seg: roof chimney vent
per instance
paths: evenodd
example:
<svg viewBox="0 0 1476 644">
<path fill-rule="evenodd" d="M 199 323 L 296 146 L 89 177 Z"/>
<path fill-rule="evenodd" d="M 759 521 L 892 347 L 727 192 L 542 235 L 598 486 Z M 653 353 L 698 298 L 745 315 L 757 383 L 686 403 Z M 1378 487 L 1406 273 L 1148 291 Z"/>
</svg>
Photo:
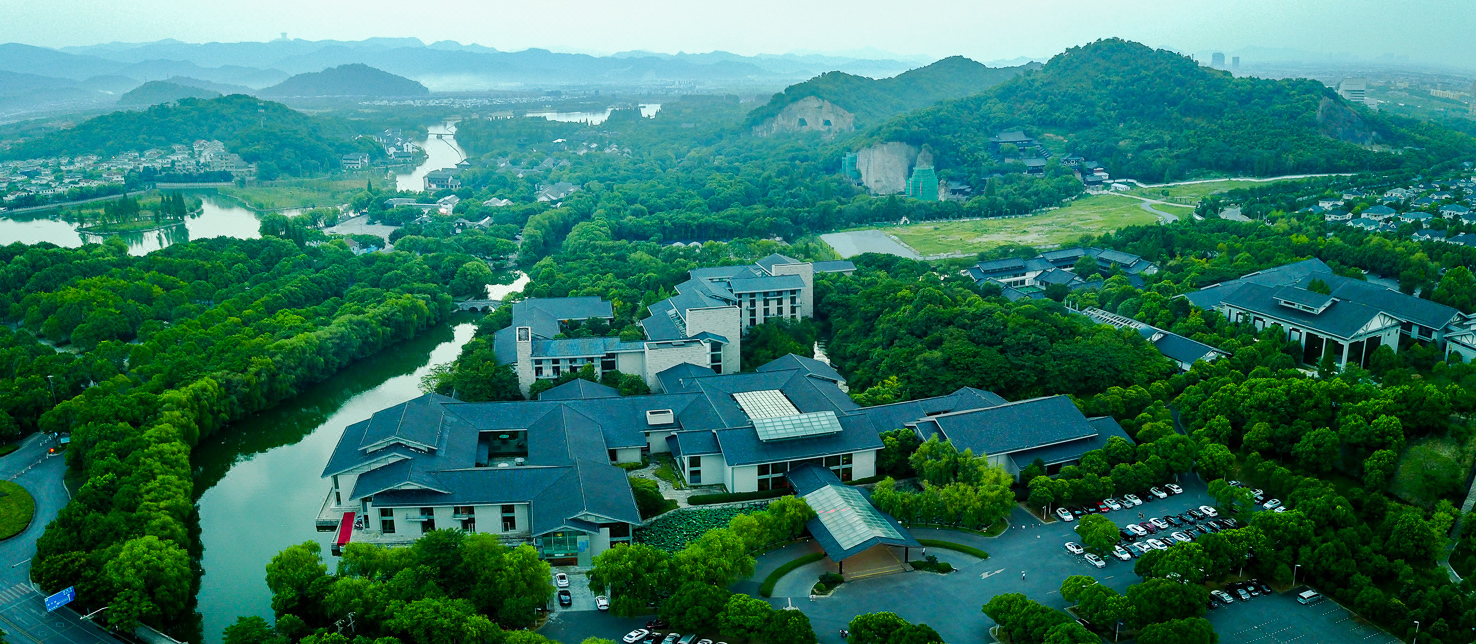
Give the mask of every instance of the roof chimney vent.
<svg viewBox="0 0 1476 644">
<path fill-rule="evenodd" d="M 674 423 L 674 412 L 670 409 L 661 409 L 657 410 L 648 410 L 646 413 L 646 419 L 648 426 L 652 426 L 669 425 Z"/>
</svg>

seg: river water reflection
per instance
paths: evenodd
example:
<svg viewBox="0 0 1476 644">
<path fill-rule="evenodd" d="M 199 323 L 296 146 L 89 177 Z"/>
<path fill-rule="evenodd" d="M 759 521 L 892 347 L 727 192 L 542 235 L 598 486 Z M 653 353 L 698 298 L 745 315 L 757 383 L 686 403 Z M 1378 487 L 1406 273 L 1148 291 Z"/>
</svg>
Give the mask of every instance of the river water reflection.
<svg viewBox="0 0 1476 644">
<path fill-rule="evenodd" d="M 251 210 L 239 206 L 213 193 L 192 194 L 202 199 L 202 211 L 178 224 L 151 231 L 113 235 L 96 235 L 79 231 L 75 223 L 55 218 L 55 211 L 37 213 L 38 218 L 26 219 L 24 215 L 7 216 L 0 213 L 0 246 L 18 242 L 28 244 L 47 242 L 63 247 L 74 248 L 87 243 L 102 243 L 110 237 L 117 237 L 128 244 L 130 254 L 143 255 L 179 242 L 223 236 L 246 239 L 259 237 L 259 216 Z"/>
<path fill-rule="evenodd" d="M 448 121 L 438 126 L 428 127 L 428 136 L 420 145 L 427 155 L 426 160 L 409 173 L 395 175 L 397 189 L 403 191 L 424 191 L 424 177 L 433 170 L 452 168 L 466 158 L 465 152 L 458 145 L 454 136 L 456 129 L 455 122 Z"/>
<path fill-rule="evenodd" d="M 366 419 L 373 413 L 420 395 L 419 382 L 432 365 L 452 361 L 475 332 L 475 318 L 461 315 L 452 321 L 364 361 L 272 409 L 226 427 L 197 446 L 192 455 L 204 550 L 203 567 L 205 572 L 198 598 L 206 642 L 219 643 L 223 629 L 241 616 L 257 615 L 272 621 L 271 594 L 265 583 L 265 564 L 283 548 L 308 541 L 319 541 L 331 572 L 336 566 L 328 551 L 332 533 L 317 533 L 314 521 L 329 488 L 320 475 L 345 426 Z"/>
</svg>

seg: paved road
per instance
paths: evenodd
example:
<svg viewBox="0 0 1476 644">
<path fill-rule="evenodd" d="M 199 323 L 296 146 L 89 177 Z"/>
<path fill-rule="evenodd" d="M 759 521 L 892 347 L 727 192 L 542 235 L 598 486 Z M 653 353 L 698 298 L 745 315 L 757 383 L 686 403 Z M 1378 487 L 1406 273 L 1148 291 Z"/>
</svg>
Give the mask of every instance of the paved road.
<svg viewBox="0 0 1476 644">
<path fill-rule="evenodd" d="M 62 456 L 48 457 L 46 453 L 51 443 L 39 434 L 25 439 L 20 450 L 0 459 L 0 478 L 12 480 L 26 488 L 36 500 L 36 515 L 25 531 L 0 543 L 0 626 L 13 644 L 120 644 L 117 640 L 95 625 L 81 621 L 76 613 L 65 607 L 47 615 L 43 596 L 29 585 L 30 559 L 34 554 L 36 540 L 71 498 L 62 481 L 65 470 L 65 460 Z"/>
</svg>

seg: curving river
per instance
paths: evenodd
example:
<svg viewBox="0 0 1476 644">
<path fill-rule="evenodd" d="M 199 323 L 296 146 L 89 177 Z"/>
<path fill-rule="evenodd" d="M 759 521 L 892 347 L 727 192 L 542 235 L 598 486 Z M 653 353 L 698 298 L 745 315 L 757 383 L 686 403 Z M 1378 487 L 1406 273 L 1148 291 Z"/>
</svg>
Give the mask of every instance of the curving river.
<svg viewBox="0 0 1476 644">
<path fill-rule="evenodd" d="M 319 541 L 331 572 L 335 568 L 328 545 L 334 534 L 316 532 L 314 521 L 329 488 L 321 473 L 344 428 L 377 411 L 420 395 L 419 381 L 433 365 L 452 361 L 475 332 L 475 318 L 464 314 L 417 337 L 363 361 L 294 398 L 223 429 L 199 444 L 192 453 L 204 552 L 204 573 L 198 598 L 206 642 L 220 643 L 223 629 L 241 616 L 257 615 L 272 621 L 271 594 L 265 583 L 265 564 L 283 548 L 307 541 Z"/>
<path fill-rule="evenodd" d="M 143 255 L 173 244 L 191 240 L 223 236 L 245 239 L 259 238 L 259 215 L 213 193 L 186 193 L 202 199 L 202 210 L 199 214 L 187 217 L 183 222 L 152 231 L 111 235 L 97 235 L 79 231 L 76 223 L 55 218 L 55 211 L 39 213 L 37 218 L 26 218 L 22 215 L 6 216 L 0 214 L 0 246 L 16 242 L 27 244 L 47 242 L 63 247 L 74 248 L 87 243 L 102 243 L 110 237 L 117 237 L 129 245 L 129 254 Z"/>
<path fill-rule="evenodd" d="M 427 156 L 426 160 L 409 173 L 397 174 L 395 178 L 397 190 L 423 192 L 425 175 L 435 170 L 454 167 L 466 158 L 465 152 L 460 148 L 455 139 L 456 121 L 447 121 L 437 126 L 429 126 L 427 138 L 419 144 Z"/>
</svg>

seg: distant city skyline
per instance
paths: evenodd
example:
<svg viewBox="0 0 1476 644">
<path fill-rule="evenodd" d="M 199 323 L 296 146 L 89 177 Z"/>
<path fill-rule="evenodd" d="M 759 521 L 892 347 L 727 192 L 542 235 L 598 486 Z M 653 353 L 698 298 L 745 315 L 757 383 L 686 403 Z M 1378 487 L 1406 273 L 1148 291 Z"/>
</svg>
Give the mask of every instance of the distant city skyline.
<svg viewBox="0 0 1476 644">
<path fill-rule="evenodd" d="M 372 37 L 416 37 L 427 43 L 449 40 L 510 51 L 537 48 L 599 55 L 632 50 L 703 53 L 719 50 L 746 55 L 807 51 L 844 53 L 891 52 L 904 59 L 961 55 L 982 61 L 1047 58 L 1067 48 L 1109 36 L 1189 53 L 1269 48 L 1374 60 L 1385 58 L 1476 69 L 1476 13 L 1469 0 L 1415 0 L 1398 3 L 1370 0 L 1306 0 L 1293 3 L 1268 0 L 1125 0 L 1109 3 L 1068 0 L 1040 0 L 1030 3 L 965 0 L 940 0 L 906 5 L 872 0 L 801 2 L 757 0 L 741 3 L 683 0 L 630 0 L 623 2 L 548 0 L 539 3 L 459 0 L 436 3 L 430 12 L 405 2 L 328 0 L 320 1 L 256 0 L 250 3 L 188 0 L 134 0 L 125 4 L 90 0 L 0 0 L 0 41 L 57 47 L 175 39 L 189 43 L 267 41 L 281 36 L 311 40 L 360 40 Z"/>
</svg>

